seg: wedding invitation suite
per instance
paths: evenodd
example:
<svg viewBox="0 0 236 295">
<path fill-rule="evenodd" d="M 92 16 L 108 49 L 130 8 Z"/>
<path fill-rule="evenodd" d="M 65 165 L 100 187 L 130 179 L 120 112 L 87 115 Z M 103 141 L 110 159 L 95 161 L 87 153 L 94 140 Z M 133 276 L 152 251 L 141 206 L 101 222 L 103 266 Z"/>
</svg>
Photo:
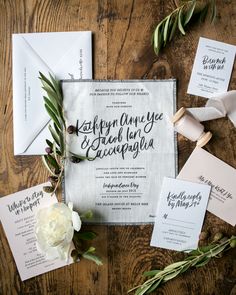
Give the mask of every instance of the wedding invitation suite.
<svg viewBox="0 0 236 295">
<path fill-rule="evenodd" d="M 42 184 L 4 197 L 0 198 L 0 218 L 19 272 L 22 281 L 43 273 L 65 266 L 67 263 L 59 259 L 50 260 L 46 260 L 44 256 L 37 251 L 36 246 L 36 238 L 34 232 L 35 218 L 36 214 L 39 209 L 50 205 L 57 202 L 56 197 L 43 191 L 43 186 L 47 185 L 49 184 Z"/>
<path fill-rule="evenodd" d="M 77 209 L 81 212 L 91 209 L 94 213 L 94 219 L 90 222 L 101 223 L 139 223 L 154 222 L 155 211 L 162 182 L 163 176 L 175 177 L 176 165 L 176 145 L 174 131 L 169 119 L 175 111 L 176 94 L 175 89 L 175 80 L 166 80 L 160 81 L 156 80 L 104 81 L 69 81 L 62 82 L 64 98 L 63 103 L 66 125 L 78 126 L 76 134 L 66 134 L 67 151 L 90 158 L 77 164 L 67 160 L 65 164 L 65 202 L 71 201 Z"/>
<path fill-rule="evenodd" d="M 236 225 L 236 169 L 233 168 L 214 156 L 203 149 L 197 147 L 190 156 L 189 158 L 177 177 L 178 179 L 182 179 L 195 182 L 207 184 L 211 186 L 212 188 L 208 205 L 207 210 L 230 224 L 234 226 Z"/>
<path fill-rule="evenodd" d="M 13 70 L 13 113 L 14 135 L 14 155 L 32 155 L 45 154 L 45 139 L 50 139 L 51 137 L 48 127 L 48 123 L 50 119 L 45 109 L 43 96 L 45 95 L 41 82 L 38 77 L 40 72 L 47 76 L 49 72 L 58 79 L 92 79 L 92 35 L 90 31 L 85 32 L 67 32 L 45 33 L 35 33 L 13 34 L 12 38 L 13 50 L 12 56 Z"/>
<path fill-rule="evenodd" d="M 164 178 L 156 214 L 156 218 L 151 241 L 151 246 L 161 247 L 162 248 L 180 251 L 196 249 L 198 245 L 199 235 L 200 234 L 204 218 L 207 204 L 211 187 L 208 185 L 199 184 L 170 178 Z"/>
<path fill-rule="evenodd" d="M 231 75 L 235 57 L 236 46 L 212 40 L 204 38 L 200 38 L 195 58 L 191 76 L 188 88 L 187 93 L 200 96 L 207 98 L 211 98 L 219 94 L 223 93 L 227 91 Z"/>
</svg>

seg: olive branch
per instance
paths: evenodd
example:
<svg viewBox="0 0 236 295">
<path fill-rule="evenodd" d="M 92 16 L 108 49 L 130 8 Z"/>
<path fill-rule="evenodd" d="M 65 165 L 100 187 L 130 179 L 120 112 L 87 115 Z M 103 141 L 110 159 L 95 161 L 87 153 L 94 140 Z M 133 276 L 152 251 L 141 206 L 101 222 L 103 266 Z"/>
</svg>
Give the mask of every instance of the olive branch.
<svg viewBox="0 0 236 295">
<path fill-rule="evenodd" d="M 209 15 L 212 23 L 215 19 L 216 15 L 216 5 L 215 0 L 204 0 L 206 1 L 198 0 L 191 0 L 189 1 L 184 1 L 184 3 L 178 7 L 163 19 L 156 27 L 152 37 L 152 43 L 154 48 L 154 52 L 158 55 L 161 49 L 166 46 L 167 42 L 170 42 L 173 38 L 177 30 L 183 35 L 186 35 L 185 28 L 193 19 L 197 19 L 204 22 L 208 14 Z"/>
<path fill-rule="evenodd" d="M 215 237 L 214 242 L 206 246 L 201 247 L 188 253 L 188 256 L 182 261 L 176 262 L 171 264 L 167 266 L 162 270 L 153 270 L 146 272 L 143 275 L 146 277 L 150 277 L 141 285 L 139 285 L 129 290 L 128 293 L 136 290 L 135 295 L 139 295 L 148 294 L 152 292 L 161 285 L 172 279 L 185 272 L 190 268 L 196 267 L 197 268 L 201 267 L 205 265 L 213 258 L 217 258 L 221 257 L 223 252 L 236 247 L 236 236 L 231 236 L 231 238 L 227 238 L 222 236 L 219 232 Z"/>
<path fill-rule="evenodd" d="M 66 130 L 66 126 L 63 109 L 63 95 L 60 81 L 56 80 L 49 72 L 49 79 L 39 71 L 39 78 L 42 84 L 42 89 L 46 91 L 47 96 L 43 96 L 44 100 L 45 108 L 52 121 L 52 124 L 49 124 L 49 130 L 52 136 L 53 142 L 47 139 L 46 141 L 47 145 L 45 150 L 47 154 L 42 156 L 42 160 L 50 175 L 48 179 L 51 183 L 51 186 L 44 187 L 44 191 L 54 194 L 59 187 L 62 181 L 64 170 L 64 166 L 66 158 L 68 156 L 73 163 L 78 163 L 88 158 L 78 155 L 66 150 L 66 131 L 70 134 L 76 132 L 76 127 L 70 125 Z"/>
<path fill-rule="evenodd" d="M 66 124 L 63 109 L 63 95 L 60 81 L 56 80 L 49 72 L 49 79 L 39 71 L 39 78 L 42 84 L 42 89 L 46 92 L 47 96 L 43 96 L 46 111 L 50 117 L 52 122 L 49 126 L 49 130 L 52 136 L 53 141 L 46 139 L 47 146 L 45 150 L 47 154 L 42 156 L 42 161 L 50 174 L 48 179 L 52 186 L 46 186 L 43 188 L 45 192 L 54 194 L 60 186 L 63 178 L 64 172 L 65 161 L 68 156 L 73 163 L 77 164 L 82 161 L 92 159 L 81 156 L 66 150 L 66 132 L 72 134 L 77 132 L 78 126 L 73 126 L 71 125 L 66 128 Z M 83 241 L 88 241 L 92 240 L 97 236 L 96 233 L 90 231 L 84 232 L 78 232 L 74 231 L 73 241 L 75 248 L 72 252 L 71 255 L 74 261 L 77 261 L 80 256 L 93 261 L 98 265 L 102 265 L 101 259 L 95 255 L 95 247 L 90 247 L 84 250 Z M 80 216 L 82 220 L 92 218 L 92 212 L 90 211 Z"/>
</svg>

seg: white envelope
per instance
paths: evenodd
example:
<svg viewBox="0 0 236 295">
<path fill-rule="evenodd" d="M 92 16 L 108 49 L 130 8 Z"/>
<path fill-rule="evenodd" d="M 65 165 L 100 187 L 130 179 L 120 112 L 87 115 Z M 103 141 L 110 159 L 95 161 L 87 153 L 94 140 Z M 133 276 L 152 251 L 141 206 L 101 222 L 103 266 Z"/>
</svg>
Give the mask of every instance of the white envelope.
<svg viewBox="0 0 236 295">
<path fill-rule="evenodd" d="M 83 32 L 72 32 L 40 33 L 13 34 L 13 114 L 14 136 L 14 155 L 35 155 L 44 154 L 46 145 L 45 140 L 51 138 L 50 133 L 47 128 L 50 119 L 44 107 L 43 95 L 47 94 L 41 89 L 41 83 L 39 79 L 39 71 L 48 76 L 49 71 L 53 75 L 58 79 L 92 79 L 92 34 L 89 30 Z"/>
</svg>

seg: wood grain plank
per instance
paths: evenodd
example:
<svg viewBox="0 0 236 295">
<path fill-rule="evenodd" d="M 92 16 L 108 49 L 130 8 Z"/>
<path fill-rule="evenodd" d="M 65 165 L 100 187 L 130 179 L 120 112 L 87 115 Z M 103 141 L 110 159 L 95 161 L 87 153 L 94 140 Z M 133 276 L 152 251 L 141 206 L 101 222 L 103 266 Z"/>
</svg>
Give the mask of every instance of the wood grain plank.
<svg viewBox="0 0 236 295">
<path fill-rule="evenodd" d="M 204 99 L 186 94 L 199 36 L 203 36 L 232 44 L 236 43 L 235 1 L 217 1 L 218 15 L 215 25 L 206 24 L 194 24 L 184 37 L 176 37 L 172 43 L 165 48 L 158 58 L 154 54 L 150 43 L 151 35 L 156 24 L 176 6 L 176 1 L 152 0 L 148 1 L 138 0 L 89 0 L 41 0 L 0 0 L 0 141 L 0 197 L 42 182 L 46 180 L 47 173 L 38 157 L 13 157 L 12 111 L 11 40 L 11 33 L 92 30 L 94 46 L 94 79 L 150 79 L 178 78 L 178 106 L 201 106 L 205 103 Z M 99 268 L 95 265 L 85 261 L 21 282 L 3 230 L 0 225 L 0 294 L 78 294 L 115 295 L 126 294 L 127 290 L 142 281 L 141 273 L 152 268 L 163 268 L 168 264 L 183 258 L 183 254 L 149 246 L 153 225 L 141 226 L 88 226 L 100 234 L 94 244 L 104 260 L 104 266 Z M 232 295 L 236 293 L 236 270 L 235 251 L 231 251 L 219 260 L 212 261 L 209 266 L 198 270 L 193 270 L 160 288 L 155 294 L 172 295 Z M 236 168 L 236 130 L 227 118 L 205 123 L 206 129 L 212 131 L 214 137 L 206 147 L 207 150 Z M 219 231 L 230 234 L 235 233 L 235 229 L 212 214 L 207 213 L 203 229 L 213 234 Z M 179 157 L 179 169 L 183 166 L 195 145 L 179 135 L 178 143 Z M 236 89 L 236 75 L 234 70 L 229 88 Z"/>
</svg>

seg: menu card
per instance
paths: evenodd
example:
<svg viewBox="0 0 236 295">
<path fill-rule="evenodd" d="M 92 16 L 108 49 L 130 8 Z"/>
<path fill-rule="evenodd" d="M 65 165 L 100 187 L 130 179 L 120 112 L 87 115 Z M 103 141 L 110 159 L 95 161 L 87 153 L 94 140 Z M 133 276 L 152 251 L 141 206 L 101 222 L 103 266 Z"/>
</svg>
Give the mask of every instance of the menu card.
<svg viewBox="0 0 236 295">
<path fill-rule="evenodd" d="M 38 252 L 36 246 L 36 238 L 34 233 L 35 217 L 38 210 L 44 207 L 49 206 L 57 202 L 57 198 L 43 191 L 43 186 L 48 185 L 46 182 L 45 184 L 41 184 L 19 192 L 0 198 L 0 218 L 9 243 L 13 255 L 22 281 L 43 273 L 65 266 L 67 263 L 57 258 L 53 260 L 46 260 L 44 255 Z"/>
<path fill-rule="evenodd" d="M 202 226 L 211 187 L 208 185 L 199 184 L 170 178 L 164 178 L 156 214 L 156 219 L 151 241 L 151 246 L 161 247 L 162 248 L 180 251 L 196 249 L 198 245 L 199 236 Z"/>
</svg>

